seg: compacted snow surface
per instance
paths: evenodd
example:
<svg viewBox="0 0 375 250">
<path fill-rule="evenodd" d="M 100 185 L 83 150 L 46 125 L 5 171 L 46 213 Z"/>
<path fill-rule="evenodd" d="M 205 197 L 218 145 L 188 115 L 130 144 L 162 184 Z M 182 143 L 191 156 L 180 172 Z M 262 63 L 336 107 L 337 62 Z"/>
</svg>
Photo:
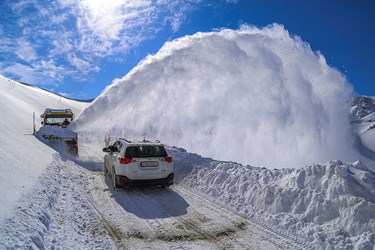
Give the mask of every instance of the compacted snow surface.
<svg viewBox="0 0 375 250">
<path fill-rule="evenodd" d="M 312 82 L 307 96 L 311 102 L 308 107 L 320 120 L 304 134 L 299 129 L 305 125 L 296 125 L 305 117 L 292 101 L 305 91 L 306 85 L 298 92 L 293 85 L 285 88 L 283 97 L 273 94 L 271 99 L 263 98 L 263 109 L 258 109 L 259 125 L 264 124 L 269 117 L 271 127 L 287 113 L 272 113 L 269 105 L 274 106 L 272 98 L 278 99 L 290 113 L 291 120 L 283 122 L 274 135 L 282 141 L 289 134 L 300 148 L 304 145 L 318 156 L 321 149 L 314 148 L 315 142 L 327 152 L 318 162 L 332 155 L 331 162 L 301 165 L 297 169 L 287 168 L 268 169 L 229 161 L 220 161 L 204 157 L 174 146 L 168 146 L 168 153 L 173 157 L 175 169 L 175 183 L 171 188 L 149 187 L 131 188 L 117 192 L 113 191 L 110 177 L 103 174 L 103 159 L 104 133 L 110 131 L 113 141 L 116 136 L 128 136 L 127 132 L 137 133 L 133 123 L 144 121 L 131 110 L 142 109 L 147 119 L 155 121 L 149 129 L 141 122 L 138 136 L 152 134 L 160 123 L 159 118 L 147 112 L 150 108 L 168 113 L 156 113 L 168 121 L 170 109 L 162 102 L 154 102 L 151 108 L 147 102 L 153 95 L 160 96 L 159 90 L 150 88 L 147 96 L 141 83 L 137 84 L 133 80 L 157 80 L 157 87 L 178 94 L 177 89 L 169 88 L 156 79 L 152 69 L 167 75 L 169 70 L 164 61 L 154 64 L 146 70 L 148 63 L 159 59 L 150 57 L 128 76 L 110 86 L 107 91 L 86 109 L 87 104 L 65 99 L 53 94 L 0 77 L 0 104 L 1 124 L 0 168 L 2 172 L 0 186 L 0 249 L 373 249 L 375 242 L 375 188 L 373 134 L 372 112 L 360 112 L 362 101 L 353 103 L 352 127 L 349 122 L 349 107 L 341 106 L 347 103 L 345 99 L 351 95 L 347 85 L 338 73 L 328 68 L 317 55 L 309 55 L 323 64 L 315 68 L 322 79 L 334 81 L 321 94 Z M 32 135 L 32 112 L 40 114 L 47 108 L 71 108 L 76 114 L 84 110 L 70 128 L 78 132 L 79 157 L 68 156 L 56 143 L 38 139 Z M 225 126 L 224 118 L 219 115 L 214 119 L 204 109 L 205 105 L 201 105 L 202 113 L 195 122 L 182 119 L 185 108 L 175 114 L 183 127 L 187 121 L 198 135 L 213 132 L 199 141 L 191 130 L 171 131 L 167 140 L 179 142 L 179 137 L 194 137 L 187 145 L 198 152 L 213 145 L 210 140 L 221 128 L 208 128 L 204 116 Z M 276 37 L 270 38 L 264 34 L 272 35 L 272 29 L 265 29 L 263 33 L 245 38 L 231 30 L 208 35 L 217 49 L 234 46 L 228 37 L 235 41 L 239 37 L 239 44 L 246 45 L 245 39 L 286 40 L 294 46 L 301 60 L 307 55 L 298 53 L 300 46 L 306 46 L 286 36 L 284 30 L 276 27 Z M 255 55 L 261 51 L 249 45 L 247 54 L 255 54 L 253 59 L 283 57 L 278 51 L 266 50 L 260 58 Z M 162 51 L 166 55 L 190 58 L 191 50 L 181 53 L 167 47 Z M 244 140 L 236 135 L 222 146 L 230 151 Z M 266 63 L 270 73 L 285 61 L 271 60 Z M 192 103 L 190 97 L 203 104 L 200 95 L 190 95 L 185 100 L 182 94 L 177 101 Z M 305 152 L 292 147 L 290 153 L 282 158 L 286 164 L 295 154 Z M 267 166 L 273 167 L 266 158 L 278 150 L 279 144 L 263 156 Z M 144 100 L 133 107 L 126 104 L 127 98 Z M 305 70 L 300 72 L 309 83 L 314 72 Z M 186 70 L 170 61 L 171 67 L 183 75 Z M 320 133 L 329 137 L 314 142 L 310 139 Z M 211 62 L 206 62 L 204 68 L 198 59 L 197 64 L 210 73 Z M 198 91 L 200 87 L 191 82 L 188 91 Z M 203 43 L 196 45 L 205 47 L 205 34 L 198 34 Z M 248 106 L 245 96 L 235 96 Z M 354 159 L 352 163 L 334 159 Z M 241 161 L 245 158 L 235 157 L 229 160 Z M 209 88 L 205 91 L 214 93 L 216 88 Z M 321 75 L 320 67 L 329 75 Z M 123 94 L 132 89 L 131 96 Z M 282 66 L 283 71 L 294 69 Z M 322 115 L 318 112 L 319 108 L 325 110 Z M 228 112 L 218 108 L 217 113 Z M 338 91 L 336 97 L 330 89 Z M 289 163 L 296 165 L 301 159 Z M 359 135 L 353 136 L 351 128 Z M 254 130 L 244 130 L 251 135 Z M 188 41 L 196 46 L 194 39 Z M 287 146 L 292 141 L 284 140 Z M 335 122 L 342 122 L 342 128 Z M 284 103 L 284 98 L 292 102 Z M 297 77 L 293 74 L 284 77 Z M 346 154 L 348 158 L 338 157 Z M 332 135 L 334 128 L 339 129 Z"/>
</svg>

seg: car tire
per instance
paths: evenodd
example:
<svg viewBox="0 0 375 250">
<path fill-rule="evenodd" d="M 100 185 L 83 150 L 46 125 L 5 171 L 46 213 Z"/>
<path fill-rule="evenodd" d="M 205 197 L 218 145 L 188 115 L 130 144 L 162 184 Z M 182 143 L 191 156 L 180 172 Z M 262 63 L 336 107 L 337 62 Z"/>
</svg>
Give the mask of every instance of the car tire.
<svg viewBox="0 0 375 250">
<path fill-rule="evenodd" d="M 117 175 L 116 175 L 114 167 L 113 166 L 112 176 L 112 180 L 113 190 L 116 191 L 118 190 L 119 186 L 117 182 Z"/>
<path fill-rule="evenodd" d="M 104 161 L 104 176 L 107 177 L 108 175 L 108 171 L 106 167 L 106 163 Z"/>
</svg>

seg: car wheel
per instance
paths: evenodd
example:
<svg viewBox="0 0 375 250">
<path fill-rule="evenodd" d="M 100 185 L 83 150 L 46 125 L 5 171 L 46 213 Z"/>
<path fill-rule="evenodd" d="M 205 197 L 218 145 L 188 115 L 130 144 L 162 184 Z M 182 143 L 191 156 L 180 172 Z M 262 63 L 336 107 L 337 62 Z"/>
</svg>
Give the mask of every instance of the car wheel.
<svg viewBox="0 0 375 250">
<path fill-rule="evenodd" d="M 118 190 L 119 186 L 117 182 L 117 175 L 116 175 L 114 167 L 113 166 L 112 177 L 113 190 L 116 191 Z"/>
<path fill-rule="evenodd" d="M 106 167 L 106 163 L 104 161 L 104 175 L 105 177 L 108 176 L 108 172 Z"/>
</svg>

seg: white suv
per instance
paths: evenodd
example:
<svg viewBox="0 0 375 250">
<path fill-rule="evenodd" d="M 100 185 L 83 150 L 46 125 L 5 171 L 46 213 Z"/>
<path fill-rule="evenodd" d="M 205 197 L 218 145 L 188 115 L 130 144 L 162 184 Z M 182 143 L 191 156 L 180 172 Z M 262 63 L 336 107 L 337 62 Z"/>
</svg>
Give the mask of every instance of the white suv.
<svg viewBox="0 0 375 250">
<path fill-rule="evenodd" d="M 173 168 L 173 162 L 172 157 L 168 155 L 164 147 L 160 142 L 140 141 L 131 141 L 126 139 L 120 138 L 107 148 L 103 148 L 103 152 L 107 153 L 104 158 L 104 171 L 105 175 L 111 174 L 114 191 L 121 186 L 138 185 L 156 185 L 169 186 L 173 184 L 174 177 Z"/>
</svg>

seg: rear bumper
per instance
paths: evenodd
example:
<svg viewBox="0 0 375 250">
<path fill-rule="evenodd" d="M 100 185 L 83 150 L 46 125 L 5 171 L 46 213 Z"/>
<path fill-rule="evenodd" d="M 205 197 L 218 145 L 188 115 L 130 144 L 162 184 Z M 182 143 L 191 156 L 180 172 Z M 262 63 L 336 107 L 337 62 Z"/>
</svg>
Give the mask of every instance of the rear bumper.
<svg viewBox="0 0 375 250">
<path fill-rule="evenodd" d="M 125 176 L 117 176 L 117 183 L 121 186 L 137 186 L 156 185 L 166 185 L 168 186 L 173 185 L 174 176 L 173 172 L 172 174 L 168 175 L 168 177 L 160 179 L 156 179 L 136 180 L 132 180 Z"/>
</svg>

